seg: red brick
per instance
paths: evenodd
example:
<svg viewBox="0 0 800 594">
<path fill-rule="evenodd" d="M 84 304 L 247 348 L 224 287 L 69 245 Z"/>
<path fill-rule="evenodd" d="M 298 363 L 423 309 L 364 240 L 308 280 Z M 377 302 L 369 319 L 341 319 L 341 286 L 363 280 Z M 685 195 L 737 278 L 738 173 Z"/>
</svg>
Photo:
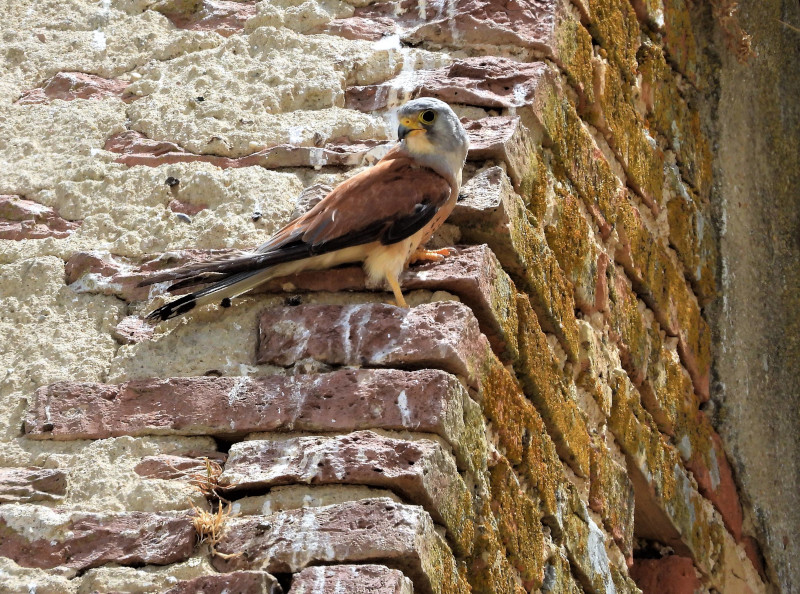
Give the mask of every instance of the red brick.
<svg viewBox="0 0 800 594">
<path fill-rule="evenodd" d="M 109 137 L 104 146 L 105 150 L 121 154 L 115 161 L 129 166 L 140 165 L 155 167 L 165 164 L 193 162 L 206 162 L 223 169 L 259 166 L 271 169 L 289 167 L 356 166 L 368 164 L 377 161 L 385 150 L 386 141 L 364 141 L 352 142 L 347 139 L 328 142 L 322 147 L 312 147 L 288 145 L 279 145 L 267 148 L 242 157 L 235 158 L 193 153 L 172 142 L 150 140 L 137 131 L 127 131 Z"/>
<path fill-rule="evenodd" d="M 407 500 L 425 508 L 435 521 L 446 526 L 448 537 L 459 555 L 470 555 L 474 537 L 470 493 L 459 475 L 454 461 L 436 441 L 426 440 L 407 441 L 381 436 L 369 431 L 363 431 L 337 436 L 304 436 L 275 440 L 252 440 L 233 445 L 223 473 L 219 478 L 220 485 L 225 493 L 256 492 L 287 484 L 309 484 L 320 485 L 343 484 L 365 485 L 393 490 Z"/>
<path fill-rule="evenodd" d="M 690 558 L 671 555 L 658 559 L 635 559 L 634 564 L 629 573 L 644 594 L 691 594 L 705 590 Z"/>
<path fill-rule="evenodd" d="M 303 305 L 295 307 L 279 307 L 266 310 L 260 318 L 256 360 L 258 364 L 271 364 L 288 367 L 308 359 L 331 365 L 352 365 L 373 367 L 436 368 L 461 376 L 473 387 L 479 386 L 481 365 L 490 351 L 488 341 L 480 332 L 477 321 L 469 308 L 458 302 L 438 302 L 407 309 L 379 304 L 351 305 Z"/>
<path fill-rule="evenodd" d="M 238 571 L 224 574 L 202 576 L 189 580 L 183 581 L 166 591 L 165 594 L 221 594 L 225 593 L 236 594 L 283 594 L 283 591 L 275 577 L 264 571 Z"/>
<path fill-rule="evenodd" d="M 27 468 L 0 468 L 0 503 L 22 503 L 45 500 L 57 500 L 66 494 L 67 476 L 64 470 L 29 467 Z"/>
<path fill-rule="evenodd" d="M 342 565 L 308 567 L 293 576 L 290 594 L 413 594 L 413 583 L 397 569 L 391 569 L 382 565 L 367 564 L 361 565 Z"/>
<path fill-rule="evenodd" d="M 194 3 L 167 3 L 161 11 L 177 28 L 201 31 L 212 31 L 226 37 L 242 31 L 247 21 L 257 14 L 256 2 L 252 1 L 202 0 L 197 7 Z"/>
<path fill-rule="evenodd" d="M 82 570 L 110 563 L 121 565 L 165 565 L 187 560 L 194 549 L 196 536 L 191 517 L 185 516 L 170 516 L 144 512 L 112 513 L 103 514 L 57 510 L 34 506 L 1 506 L 0 511 L 0 555 L 11 559 L 21 566 L 45 569 L 61 566 Z"/>
<path fill-rule="evenodd" d="M 442 537 L 436 531 L 429 515 L 421 507 L 402 504 L 384 499 L 368 499 L 329 506 L 278 512 L 271 515 L 229 519 L 220 542 L 215 549 L 230 558 L 216 556 L 211 562 L 218 570 L 261 569 L 274 573 L 296 572 L 312 565 L 339 563 L 389 563 L 410 577 L 414 583 L 414 591 L 426 594 L 454 594 L 470 591 L 458 573 L 455 561 Z"/>
<path fill-rule="evenodd" d="M 62 382 L 38 389 L 28 410 L 24 429 L 28 438 L 51 439 L 100 439 L 124 435 L 170 434 L 175 435 L 210 435 L 229 439 L 263 431 L 351 431 L 363 429 L 411 430 L 439 435 L 453 447 L 460 467 L 469 467 L 472 454 L 482 455 L 472 431 L 465 423 L 479 412 L 456 377 L 439 371 L 429 370 L 409 372 L 396 370 L 342 370 L 326 374 L 296 376 L 178 378 L 138 380 L 115 385 L 74 382 Z M 252 414 L 269 409 L 269 414 Z"/>
<path fill-rule="evenodd" d="M 12 195 L 0 195 L 0 239 L 9 240 L 36 239 L 51 238 L 60 239 L 68 237 L 72 232 L 80 226 L 81 221 L 68 221 L 59 216 L 52 208 Z"/>
<path fill-rule="evenodd" d="M 171 480 L 180 479 L 191 480 L 196 474 L 206 474 L 206 465 L 204 457 L 215 463 L 224 464 L 227 455 L 217 452 L 209 451 L 194 456 L 182 455 L 171 455 L 163 454 L 145 457 L 135 466 L 134 471 L 139 475 L 145 478 Z"/>
<path fill-rule="evenodd" d="M 26 91 L 16 102 L 20 104 L 36 104 L 49 103 L 55 100 L 71 101 L 77 99 L 104 99 L 110 97 L 118 97 L 130 101 L 136 98 L 123 94 L 131 82 L 117 79 L 109 79 L 94 75 L 81 72 L 60 72 L 48 80 L 40 87 Z"/>
</svg>

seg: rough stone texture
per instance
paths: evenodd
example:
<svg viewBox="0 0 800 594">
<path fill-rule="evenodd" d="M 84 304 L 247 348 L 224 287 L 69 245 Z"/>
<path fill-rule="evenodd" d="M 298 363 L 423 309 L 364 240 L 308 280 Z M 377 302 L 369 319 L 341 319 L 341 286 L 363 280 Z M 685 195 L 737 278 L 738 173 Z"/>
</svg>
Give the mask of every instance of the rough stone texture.
<svg viewBox="0 0 800 594">
<path fill-rule="evenodd" d="M 698 576 L 691 559 L 675 555 L 671 555 L 660 559 L 636 559 L 630 571 L 632 577 L 644 594 L 681 594 L 697 591 L 702 588 L 702 583 Z"/>
<path fill-rule="evenodd" d="M 152 564 L 161 565 L 183 561 L 192 554 L 196 535 L 191 519 L 186 516 L 169 516 L 134 512 L 117 514 L 97 514 L 85 512 L 65 512 L 42 507 L 22 505 L 0 506 L 0 531 L 3 535 L 0 545 L 0 554 L 25 567 L 52 568 L 60 566 L 81 570 L 109 563 L 124 565 Z"/>
<path fill-rule="evenodd" d="M 634 493 L 633 486 L 627 475 L 627 469 L 614 461 L 608 448 L 604 443 L 595 443 L 592 448 L 591 461 L 590 488 L 588 506 L 600 515 L 605 526 L 627 560 L 632 559 L 634 526 Z"/>
<path fill-rule="evenodd" d="M 185 594 L 235 592 L 239 594 L 283 594 L 283 590 L 274 576 L 266 572 L 256 571 L 238 571 L 226 574 L 203 576 L 182 582 L 164 593 L 167 594 Z"/>
<path fill-rule="evenodd" d="M 405 499 L 426 509 L 435 521 L 444 525 L 457 553 L 467 556 L 471 551 L 474 534 L 470 495 L 458 472 L 454 461 L 437 442 L 426 440 L 405 441 L 382 437 L 368 430 L 335 437 L 300 437 L 267 441 L 256 440 L 234 445 L 219 481 L 223 491 L 232 494 L 265 490 L 278 485 L 299 483 L 314 484 L 357 484 L 394 490 Z"/>
<path fill-rule="evenodd" d="M 394 503 L 388 499 L 370 499 L 345 504 L 275 513 L 269 516 L 231 519 L 216 549 L 222 554 L 242 553 L 227 559 L 217 557 L 213 564 L 222 571 L 237 569 L 264 569 L 273 573 L 296 572 L 312 564 L 331 562 L 379 562 L 400 569 L 414 581 L 416 591 L 424 593 L 455 593 L 467 591 L 443 538 L 436 532 L 429 516 L 420 507 Z"/>
<path fill-rule="evenodd" d="M 414 590 L 412 582 L 399 571 L 380 565 L 365 564 L 363 565 L 344 565 L 308 567 L 293 576 L 291 589 L 288 594 L 336 594 L 340 592 L 346 592 L 354 594 L 412 594 Z"/>
<path fill-rule="evenodd" d="M 206 472 L 206 463 L 204 457 L 215 463 L 224 463 L 227 455 L 216 452 L 201 452 L 193 456 L 187 455 L 173 455 L 165 454 L 144 457 L 140 463 L 134 468 L 134 472 L 143 477 L 169 480 L 180 479 L 191 480 L 196 476 L 204 476 Z"/>
<path fill-rule="evenodd" d="M 187 2 L 179 0 L 159 0 L 152 8 L 164 14 L 177 28 L 201 31 L 213 31 L 226 37 L 243 30 L 247 21 L 257 13 L 255 2 L 249 1 L 205 0 L 192 0 Z"/>
<path fill-rule="evenodd" d="M 59 239 L 67 237 L 80 226 L 80 221 L 68 221 L 59 216 L 53 209 L 35 202 L 11 195 L 0 195 L 0 240 L 42 239 L 50 237 Z"/>
<path fill-rule="evenodd" d="M 67 478 L 64 470 L 37 468 L 0 468 L 0 503 L 25 503 L 33 501 L 50 500 L 57 500 L 65 495 Z"/>
<path fill-rule="evenodd" d="M 489 346 L 470 310 L 460 303 L 441 302 L 421 306 L 408 310 L 393 306 L 372 304 L 343 306 L 314 305 L 269 309 L 260 318 L 257 362 L 289 367 L 308 359 L 331 365 L 354 365 L 374 367 L 437 368 L 463 377 L 474 388 L 480 383 L 480 371 Z"/>
<path fill-rule="evenodd" d="M 104 99 L 110 97 L 119 97 L 125 99 L 131 99 L 123 94 L 131 81 L 116 79 L 107 79 L 97 76 L 80 72 L 60 72 L 39 87 L 25 92 L 16 102 L 22 104 L 49 103 L 56 99 L 67 101 L 78 99 Z"/>
</svg>

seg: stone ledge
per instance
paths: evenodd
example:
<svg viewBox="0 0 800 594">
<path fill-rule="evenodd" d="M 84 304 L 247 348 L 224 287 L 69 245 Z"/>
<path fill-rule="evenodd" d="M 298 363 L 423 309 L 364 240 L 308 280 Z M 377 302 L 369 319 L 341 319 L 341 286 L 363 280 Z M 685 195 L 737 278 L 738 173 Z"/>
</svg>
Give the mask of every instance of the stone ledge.
<svg viewBox="0 0 800 594">
<path fill-rule="evenodd" d="M 361 562 L 384 564 L 400 570 L 414 581 L 414 591 L 426 594 L 458 594 L 469 591 L 469 587 L 460 576 L 454 559 L 444 540 L 436 531 L 429 515 L 421 507 L 395 503 L 389 499 L 368 499 L 336 505 L 280 512 L 267 516 L 229 519 L 217 548 L 218 553 L 233 556 L 228 559 L 217 557 L 211 562 L 220 570 L 260 569 L 275 573 L 297 572 L 311 565 Z"/>
<path fill-rule="evenodd" d="M 194 549 L 196 535 L 191 517 L 139 512 L 113 513 L 102 514 L 61 510 L 29 505 L 2 505 L 0 509 L 0 555 L 10 558 L 21 566 L 48 569 L 61 566 L 77 570 L 82 570 L 110 563 L 121 565 L 165 565 L 187 560 Z"/>
<path fill-rule="evenodd" d="M 272 308 L 265 311 L 260 318 L 256 359 L 257 364 L 270 364 L 289 367 L 308 359 L 335 366 L 390 367 L 410 369 L 435 368 L 463 377 L 471 387 L 476 388 L 480 383 L 480 372 L 483 361 L 490 349 L 488 341 L 480 332 L 477 321 L 468 306 L 455 302 L 437 302 L 406 309 L 380 304 L 348 305 L 306 305 Z"/>
<path fill-rule="evenodd" d="M 202 576 L 189 580 L 183 581 L 166 591 L 165 594 L 196 594 L 200 593 L 207 594 L 217 593 L 244 594 L 283 594 L 283 590 L 275 577 L 264 571 L 237 571 L 225 574 Z"/>
<path fill-rule="evenodd" d="M 431 515 L 433 520 L 444 525 L 457 555 L 466 556 L 471 553 L 474 537 L 472 502 L 470 494 L 451 457 L 437 442 L 423 439 L 411 441 L 383 437 L 368 430 L 330 437 L 305 436 L 274 440 L 252 440 L 233 445 L 219 483 L 224 493 L 235 495 L 242 492 L 251 493 L 281 485 L 297 483 L 319 485 L 350 484 L 390 489 L 416 505 L 420 505 Z"/>
<path fill-rule="evenodd" d="M 372 564 L 356 565 L 336 564 L 338 565 L 308 567 L 293 576 L 290 594 L 414 594 L 413 583 L 399 571 L 385 566 Z"/>
<path fill-rule="evenodd" d="M 230 439 L 256 432 L 281 431 L 314 431 L 335 432 L 368 429 L 405 430 L 440 435 L 453 449 L 460 468 L 480 468 L 474 464 L 485 455 L 478 429 L 481 412 L 456 377 L 433 370 L 414 371 L 377 370 L 341 370 L 330 373 L 294 376 L 177 378 L 137 380 L 117 385 L 74 382 L 62 382 L 38 389 L 28 410 L 24 430 L 27 438 L 64 440 L 99 439 L 124 435 L 206 435 Z M 270 414 L 256 415 L 252 411 L 266 411 Z"/>
<path fill-rule="evenodd" d="M 67 482 L 67 475 L 63 470 L 29 467 L 27 468 L 0 468 L 0 503 L 23 503 L 46 500 L 53 501 L 61 498 L 66 494 Z"/>
</svg>

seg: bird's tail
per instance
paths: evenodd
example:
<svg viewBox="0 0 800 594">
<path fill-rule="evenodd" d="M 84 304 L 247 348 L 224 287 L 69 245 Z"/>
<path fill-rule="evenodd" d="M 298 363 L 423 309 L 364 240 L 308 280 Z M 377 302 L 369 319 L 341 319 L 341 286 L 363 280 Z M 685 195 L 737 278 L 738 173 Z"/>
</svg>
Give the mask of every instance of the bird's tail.
<svg viewBox="0 0 800 594">
<path fill-rule="evenodd" d="M 154 310 L 146 316 L 146 321 L 157 322 L 170 319 L 184 314 L 197 307 L 211 303 L 219 303 L 224 305 L 232 299 L 244 293 L 275 276 L 275 273 L 271 267 L 233 274 L 206 287 L 181 297 Z"/>
</svg>

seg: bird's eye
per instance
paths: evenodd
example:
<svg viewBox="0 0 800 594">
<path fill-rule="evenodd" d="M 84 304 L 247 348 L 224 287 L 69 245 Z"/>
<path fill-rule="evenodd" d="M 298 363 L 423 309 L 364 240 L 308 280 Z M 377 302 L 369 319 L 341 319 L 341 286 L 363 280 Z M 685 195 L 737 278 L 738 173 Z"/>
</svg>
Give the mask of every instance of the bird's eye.
<svg viewBox="0 0 800 594">
<path fill-rule="evenodd" d="M 430 124 L 434 122 L 436 115 L 433 110 L 426 110 L 421 112 L 419 116 L 420 121 L 424 123 Z"/>
</svg>

